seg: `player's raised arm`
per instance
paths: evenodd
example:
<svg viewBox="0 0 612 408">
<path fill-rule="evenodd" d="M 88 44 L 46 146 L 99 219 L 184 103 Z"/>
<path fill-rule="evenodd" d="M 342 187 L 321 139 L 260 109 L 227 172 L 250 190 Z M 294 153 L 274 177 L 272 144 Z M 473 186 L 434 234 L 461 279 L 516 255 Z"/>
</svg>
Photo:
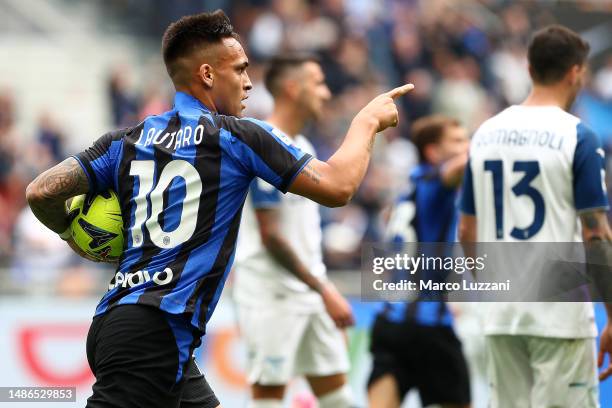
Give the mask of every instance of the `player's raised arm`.
<svg viewBox="0 0 612 408">
<path fill-rule="evenodd" d="M 395 103 L 395 99 L 407 93 L 415 87 L 411 84 L 406 84 L 376 97 L 355 116 L 340 148 L 325 162 L 313 158 L 302 170 L 289 187 L 290 192 L 304 196 L 324 205 L 332 207 L 345 205 L 353 196 L 364 177 L 370 158 L 375 135 L 388 127 L 396 126 L 398 122 L 398 111 Z"/>
<path fill-rule="evenodd" d="M 464 173 L 467 162 L 467 154 L 462 154 L 457 156 L 450 159 L 441 166 L 440 170 L 440 174 L 442 181 L 444 185 L 450 188 L 454 188 L 458 187 L 461 183 Z"/>
<path fill-rule="evenodd" d="M 72 197 L 89 192 L 89 180 L 81 166 L 75 158 L 70 157 L 62 162 L 41 174 L 29 184 L 26 190 L 26 198 L 33 213 L 42 223 L 65 239 L 69 236 L 70 221 L 66 211 L 66 200 Z"/>
</svg>

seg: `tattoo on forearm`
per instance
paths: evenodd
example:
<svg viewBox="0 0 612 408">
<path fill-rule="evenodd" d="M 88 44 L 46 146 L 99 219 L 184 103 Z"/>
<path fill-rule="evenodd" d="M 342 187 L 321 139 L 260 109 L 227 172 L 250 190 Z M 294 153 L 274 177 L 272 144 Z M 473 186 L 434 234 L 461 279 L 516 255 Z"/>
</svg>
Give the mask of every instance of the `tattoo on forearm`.
<svg viewBox="0 0 612 408">
<path fill-rule="evenodd" d="M 322 177 L 322 175 L 317 171 L 314 168 L 311 164 L 309 164 L 303 169 L 303 173 L 312 180 L 313 180 L 314 183 L 319 184 Z"/>
<path fill-rule="evenodd" d="M 612 238 L 609 227 L 606 213 L 602 211 L 586 212 L 581 216 L 587 263 L 586 272 L 590 279 L 595 283 L 595 287 L 591 287 L 593 299 L 609 303 L 612 302 L 612 275 L 610 272 L 610 265 L 612 265 Z"/>
<path fill-rule="evenodd" d="M 585 226 L 589 228 L 590 229 L 594 229 L 598 228 L 599 224 L 599 221 L 597 216 L 593 213 L 587 213 L 583 215 L 583 219 Z"/>
<path fill-rule="evenodd" d="M 30 187 L 36 191 L 35 199 L 30 200 L 30 206 L 35 216 L 44 224 L 49 228 L 58 233 L 62 232 L 67 228 L 68 224 L 65 205 L 67 199 L 88 191 L 89 186 L 87 177 L 77 161 L 73 158 L 69 158 L 38 176 L 32 183 Z"/>
<path fill-rule="evenodd" d="M 602 211 L 596 211 L 592 212 L 588 212 L 581 215 L 583 230 L 583 237 L 586 242 L 607 241 L 612 241 L 612 235 L 609 228 L 606 214 Z"/>
<path fill-rule="evenodd" d="M 61 163 L 39 176 L 41 187 L 41 192 L 44 197 L 48 199 L 58 199 L 65 200 L 78 194 L 83 191 L 87 191 L 88 187 L 88 180 L 81 167 L 75 159 L 71 158 L 65 160 Z"/>
</svg>

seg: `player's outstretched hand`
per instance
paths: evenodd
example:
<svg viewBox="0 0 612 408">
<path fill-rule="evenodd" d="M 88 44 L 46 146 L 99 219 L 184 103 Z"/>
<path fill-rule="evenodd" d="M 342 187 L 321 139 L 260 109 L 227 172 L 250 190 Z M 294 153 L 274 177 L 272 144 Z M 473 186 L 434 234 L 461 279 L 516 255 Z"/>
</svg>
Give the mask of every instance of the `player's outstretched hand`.
<svg viewBox="0 0 612 408">
<path fill-rule="evenodd" d="M 599 380 L 602 381 L 608 378 L 612 373 L 612 327 L 609 322 L 608 322 L 601 333 L 600 339 L 598 359 L 598 366 L 601 368 L 603 365 L 604 359 L 606 352 L 608 355 L 610 360 L 607 367 L 599 373 Z"/>
<path fill-rule="evenodd" d="M 332 283 L 329 282 L 324 285 L 321 294 L 327 312 L 335 323 L 338 328 L 345 328 L 354 324 L 354 319 L 350 305 L 346 299 L 341 295 Z"/>
<path fill-rule="evenodd" d="M 398 111 L 395 102 L 397 98 L 406 94 L 414 88 L 414 84 L 406 84 L 396 88 L 377 96 L 364 107 L 356 116 L 376 120 L 378 124 L 377 132 L 380 132 L 389 127 L 395 127 L 398 123 Z"/>
</svg>

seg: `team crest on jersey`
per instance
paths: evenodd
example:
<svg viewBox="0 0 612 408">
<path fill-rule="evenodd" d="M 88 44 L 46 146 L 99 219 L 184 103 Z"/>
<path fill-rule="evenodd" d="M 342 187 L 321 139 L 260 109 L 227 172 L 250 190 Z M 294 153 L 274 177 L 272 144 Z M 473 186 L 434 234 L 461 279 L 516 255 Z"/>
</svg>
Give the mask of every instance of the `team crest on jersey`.
<svg viewBox="0 0 612 408">
<path fill-rule="evenodd" d="M 88 246 L 92 249 L 100 247 L 111 241 L 113 239 L 119 235 L 99 228 L 89 223 L 82 218 L 77 221 L 82 228 L 92 239 Z"/>
</svg>

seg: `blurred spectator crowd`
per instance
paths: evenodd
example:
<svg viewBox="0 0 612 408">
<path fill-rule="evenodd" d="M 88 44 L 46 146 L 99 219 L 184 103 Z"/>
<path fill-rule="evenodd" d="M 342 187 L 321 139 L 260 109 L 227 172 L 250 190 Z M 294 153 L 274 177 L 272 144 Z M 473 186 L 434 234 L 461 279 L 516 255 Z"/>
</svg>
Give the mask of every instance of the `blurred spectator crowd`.
<svg viewBox="0 0 612 408">
<path fill-rule="evenodd" d="M 328 106 L 325 119 L 309 127 L 306 133 L 314 143 L 320 158 L 327 159 L 339 145 L 353 116 L 372 97 L 388 88 L 406 82 L 415 83 L 416 89 L 401 101 L 401 126 L 387 131 L 378 139 L 371 168 L 358 194 L 348 206 L 338 209 L 322 209 L 326 260 L 330 269 L 354 269 L 359 267 L 361 242 L 381 240 L 388 207 L 407 184 L 410 171 L 417 161 L 415 150 L 410 142 L 410 124 L 417 118 L 435 112 L 456 117 L 471 131 L 488 117 L 510 104 L 519 103 L 529 91 L 529 79 L 526 67 L 526 47 L 530 34 L 539 27 L 558 21 L 555 2 L 483 0 L 475 1 L 420 0 L 279 0 L 158 2 L 160 7 L 141 8 L 142 1 L 113 0 L 99 5 L 107 8 L 106 18 L 124 19 L 127 23 L 137 8 L 149 23 L 132 24 L 145 41 L 150 41 L 158 49 L 161 35 L 168 22 L 184 14 L 210 9 L 212 3 L 227 10 L 252 62 L 248 71 L 255 86 L 248 101 L 247 115 L 263 118 L 270 112 L 272 100 L 263 87 L 262 78 L 266 60 L 275 54 L 291 51 L 311 52 L 319 56 L 334 97 Z M 32 177 L 65 157 L 65 134 L 49 115 L 41 113 L 35 143 L 26 147 L 19 144 L 20 136 L 14 127 L 16 94 L 0 90 L 0 209 L 5 216 L 0 219 L 0 256 L 8 260 L 14 279 L 35 279 L 26 275 L 29 263 L 40 262 L 74 268 L 78 265 L 61 242 L 33 226 L 36 222 L 30 212 L 24 208 L 24 189 Z M 117 65 L 107 77 L 109 129 L 134 124 L 146 116 L 168 110 L 172 95 L 168 88 L 149 82 L 141 89 L 134 89 L 129 80 L 130 68 Z M 587 87 L 576 102 L 575 111 L 598 132 L 606 144 L 612 145 L 612 58 L 608 49 L 608 58 L 600 58 Z M 573 5 L 577 14 L 612 13 L 612 7 L 605 2 L 582 1 Z"/>
</svg>

